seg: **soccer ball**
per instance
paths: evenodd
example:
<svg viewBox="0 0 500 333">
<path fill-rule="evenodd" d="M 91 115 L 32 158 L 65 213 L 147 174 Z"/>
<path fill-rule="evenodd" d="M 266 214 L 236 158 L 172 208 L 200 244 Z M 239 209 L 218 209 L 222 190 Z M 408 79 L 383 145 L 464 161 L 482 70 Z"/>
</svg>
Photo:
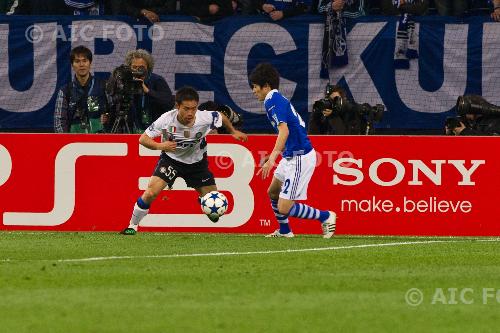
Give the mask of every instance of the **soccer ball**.
<svg viewBox="0 0 500 333">
<path fill-rule="evenodd" d="M 212 221 L 216 220 L 225 213 L 228 207 L 228 201 L 225 195 L 217 191 L 211 191 L 201 198 L 201 206 L 202 210 Z"/>
</svg>

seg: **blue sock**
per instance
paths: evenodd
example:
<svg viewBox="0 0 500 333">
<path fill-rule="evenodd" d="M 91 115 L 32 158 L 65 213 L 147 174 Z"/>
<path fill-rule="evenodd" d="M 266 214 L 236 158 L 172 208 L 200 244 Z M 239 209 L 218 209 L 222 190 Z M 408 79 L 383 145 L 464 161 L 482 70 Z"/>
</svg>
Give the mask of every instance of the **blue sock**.
<svg viewBox="0 0 500 333">
<path fill-rule="evenodd" d="M 137 203 L 138 207 L 145 210 L 150 208 L 150 204 L 145 203 L 142 199 L 142 197 L 139 197 L 138 201 L 137 199 Z"/>
<path fill-rule="evenodd" d="M 271 200 L 271 203 L 274 213 L 279 224 L 279 230 L 281 234 L 285 234 L 291 232 L 290 225 L 289 227 L 288 220 L 288 215 L 286 215 L 279 213 L 278 206 L 278 201 L 276 200 Z"/>
<path fill-rule="evenodd" d="M 300 218 L 309 219 L 316 219 L 320 221 L 322 223 L 329 217 L 330 213 L 327 211 L 322 211 L 314 208 L 305 204 L 299 203 L 295 203 L 292 207 L 289 213 L 289 216 Z"/>
</svg>

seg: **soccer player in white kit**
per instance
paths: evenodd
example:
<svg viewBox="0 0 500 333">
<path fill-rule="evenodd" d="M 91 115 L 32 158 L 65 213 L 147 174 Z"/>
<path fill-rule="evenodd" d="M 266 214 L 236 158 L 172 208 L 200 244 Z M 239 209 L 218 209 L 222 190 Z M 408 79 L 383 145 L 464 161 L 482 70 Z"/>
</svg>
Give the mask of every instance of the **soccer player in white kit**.
<svg viewBox="0 0 500 333">
<path fill-rule="evenodd" d="M 129 226 L 121 232 L 126 235 L 132 235 L 136 234 L 140 222 L 148 213 L 151 204 L 167 185 L 171 188 L 176 178 L 181 176 L 186 182 L 187 186 L 195 189 L 201 197 L 208 193 L 217 190 L 213 174 L 209 171 L 206 150 L 207 143 L 205 137 L 211 130 L 224 126 L 236 140 L 244 141 L 248 140 L 246 134 L 234 129 L 228 118 L 220 112 L 212 111 L 198 112 L 199 95 L 192 87 L 183 87 L 177 91 L 175 98 L 176 105 L 175 109 L 165 113 L 149 126 L 139 139 L 139 143 L 145 147 L 154 150 L 161 150 L 162 152 L 152 177 L 149 182 L 148 187 L 135 203 Z M 157 142 L 153 139 L 163 135 L 162 142 Z"/>
<path fill-rule="evenodd" d="M 335 232 L 336 224 L 336 214 L 331 211 L 323 211 L 301 203 L 296 203 L 296 200 L 307 200 L 307 189 L 316 165 L 316 153 L 311 144 L 306 132 L 305 123 L 288 100 L 278 91 L 279 85 L 279 73 L 273 66 L 267 63 L 260 63 L 252 72 L 249 78 L 253 92 L 259 101 L 263 101 L 268 118 L 278 134 L 273 150 L 257 174 L 261 174 L 263 179 L 268 177 L 280 153 L 282 158 L 276 169 L 268 191 L 272 207 L 280 227 L 266 237 L 294 237 L 288 222 L 288 216 L 309 219 L 314 219 L 320 222 L 323 233 L 323 238 L 331 238 Z"/>
</svg>

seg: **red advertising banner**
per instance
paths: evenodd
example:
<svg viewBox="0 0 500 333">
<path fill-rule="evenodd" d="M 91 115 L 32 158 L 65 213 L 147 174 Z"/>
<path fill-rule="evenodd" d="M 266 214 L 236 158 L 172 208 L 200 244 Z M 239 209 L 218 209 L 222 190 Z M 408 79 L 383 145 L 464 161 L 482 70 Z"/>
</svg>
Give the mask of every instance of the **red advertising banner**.
<svg viewBox="0 0 500 333">
<path fill-rule="evenodd" d="M 315 208 L 333 210 L 338 214 L 337 233 L 367 235 L 405 235 L 500 236 L 499 172 L 500 168 L 500 139 L 492 137 L 314 136 L 312 140 L 318 156 L 317 166 L 309 186 L 307 203 Z M 157 162 L 159 152 L 140 147 L 137 135 L 66 135 L 44 134 L 0 134 L 0 230 L 116 231 L 128 225 L 134 203 L 144 190 Z M 230 209 L 217 223 L 213 223 L 201 212 L 195 192 L 178 178 L 172 190 L 165 190 L 152 205 L 150 213 L 141 223 L 141 231 L 266 233 L 274 230 L 277 224 L 267 196 L 270 179 L 263 180 L 256 175 L 259 162 L 274 146 L 275 136 L 251 135 L 247 143 L 240 144 L 227 135 L 208 136 L 208 151 L 210 166 L 219 188 L 230 200 Z M 295 233 L 320 233 L 321 229 L 317 221 L 289 218 Z"/>
</svg>

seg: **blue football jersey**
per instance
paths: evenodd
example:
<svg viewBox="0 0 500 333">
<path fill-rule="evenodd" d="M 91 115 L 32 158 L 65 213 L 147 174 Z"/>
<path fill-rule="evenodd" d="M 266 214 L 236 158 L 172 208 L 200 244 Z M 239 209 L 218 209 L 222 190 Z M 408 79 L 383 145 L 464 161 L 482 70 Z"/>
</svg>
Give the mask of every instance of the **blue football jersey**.
<svg viewBox="0 0 500 333">
<path fill-rule="evenodd" d="M 278 125 L 281 123 L 286 123 L 289 130 L 289 134 L 285 145 L 285 149 L 282 154 L 284 158 L 306 154 L 312 150 L 312 146 L 306 132 L 305 123 L 301 117 L 296 111 L 288 99 L 285 97 L 275 89 L 268 93 L 265 99 L 264 104 L 267 116 L 276 132 L 278 132 Z"/>
</svg>

